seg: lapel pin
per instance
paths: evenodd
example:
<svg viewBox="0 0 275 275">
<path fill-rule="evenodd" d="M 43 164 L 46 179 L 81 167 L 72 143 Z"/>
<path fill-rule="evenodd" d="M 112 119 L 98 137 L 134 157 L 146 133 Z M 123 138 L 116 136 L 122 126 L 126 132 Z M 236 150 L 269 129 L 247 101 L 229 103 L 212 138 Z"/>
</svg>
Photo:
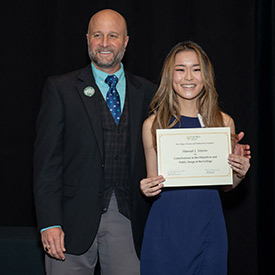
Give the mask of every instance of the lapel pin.
<svg viewBox="0 0 275 275">
<path fill-rule="evenodd" d="M 84 89 L 84 93 L 86 96 L 91 97 L 95 94 L 95 89 L 93 87 L 89 86 Z"/>
</svg>

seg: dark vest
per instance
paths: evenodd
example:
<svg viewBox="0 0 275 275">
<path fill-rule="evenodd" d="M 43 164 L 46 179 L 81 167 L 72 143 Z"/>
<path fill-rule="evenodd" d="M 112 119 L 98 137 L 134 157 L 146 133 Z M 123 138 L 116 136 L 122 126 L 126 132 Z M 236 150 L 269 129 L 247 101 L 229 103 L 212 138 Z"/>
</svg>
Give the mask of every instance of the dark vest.
<svg viewBox="0 0 275 275">
<path fill-rule="evenodd" d="M 102 211 L 103 213 L 107 211 L 112 193 L 115 193 L 119 211 L 123 215 L 130 219 L 130 193 L 129 178 L 130 162 L 129 135 L 130 131 L 129 126 L 129 106 L 127 92 L 126 95 L 123 111 L 118 125 L 117 126 L 103 97 L 101 96 L 99 101 L 102 121 L 104 145 L 104 161 L 105 175 L 104 192 L 103 207 Z"/>
</svg>

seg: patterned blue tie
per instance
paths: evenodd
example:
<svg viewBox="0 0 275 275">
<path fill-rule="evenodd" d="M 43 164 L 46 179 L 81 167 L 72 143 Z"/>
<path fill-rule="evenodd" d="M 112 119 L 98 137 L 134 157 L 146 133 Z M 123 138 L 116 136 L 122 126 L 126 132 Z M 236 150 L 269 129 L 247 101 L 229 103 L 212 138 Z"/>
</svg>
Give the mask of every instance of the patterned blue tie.
<svg viewBox="0 0 275 275">
<path fill-rule="evenodd" d="M 114 119 L 117 125 L 119 122 L 120 116 L 121 114 L 120 97 L 116 89 L 116 85 L 118 81 L 118 78 L 114 75 L 109 75 L 105 80 L 105 81 L 109 86 L 110 87 L 107 94 L 106 101 L 107 104 Z"/>
</svg>

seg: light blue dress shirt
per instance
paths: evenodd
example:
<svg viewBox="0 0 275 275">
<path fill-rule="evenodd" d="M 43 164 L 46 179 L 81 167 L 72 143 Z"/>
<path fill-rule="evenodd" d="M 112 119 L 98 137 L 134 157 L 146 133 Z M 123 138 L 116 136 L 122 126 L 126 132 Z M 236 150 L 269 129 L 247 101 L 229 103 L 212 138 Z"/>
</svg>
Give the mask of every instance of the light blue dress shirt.
<svg viewBox="0 0 275 275">
<path fill-rule="evenodd" d="M 120 63 L 120 69 L 112 75 L 116 75 L 118 79 L 118 84 L 117 82 L 116 88 L 118 92 L 120 97 L 121 107 L 121 114 L 123 109 L 125 101 L 126 93 L 126 82 L 124 70 L 123 65 L 124 64 Z M 96 83 L 102 94 L 104 99 L 106 100 L 107 93 L 109 89 L 109 85 L 104 81 L 109 74 L 97 69 L 94 65 L 95 64 L 91 63 L 93 73 L 95 80 Z"/>
</svg>

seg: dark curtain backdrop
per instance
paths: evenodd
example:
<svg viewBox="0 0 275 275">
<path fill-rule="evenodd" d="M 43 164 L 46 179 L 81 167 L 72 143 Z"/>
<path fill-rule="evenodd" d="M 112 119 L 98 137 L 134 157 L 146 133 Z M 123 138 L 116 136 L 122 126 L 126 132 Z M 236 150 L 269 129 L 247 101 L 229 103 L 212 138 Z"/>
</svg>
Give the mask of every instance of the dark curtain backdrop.
<svg viewBox="0 0 275 275">
<path fill-rule="evenodd" d="M 258 152 L 257 157 L 258 161 L 257 170 L 257 196 L 258 206 L 257 210 L 259 215 L 258 222 L 258 227 L 259 263 L 261 274 L 269 274 L 272 269 L 274 270 L 274 266 L 275 226 L 275 137 L 275 1 L 264 1 L 258 0 L 256 7 L 256 27 L 256 66 L 257 122 L 257 144 Z"/>
<path fill-rule="evenodd" d="M 220 97 L 220 104 L 223 110 L 232 116 L 235 121 L 237 131 L 243 130 L 246 134 L 243 142 L 251 144 L 252 150 L 251 168 L 246 178 L 239 187 L 232 192 L 221 194 L 229 237 L 229 274 L 239 275 L 270 274 L 266 271 L 272 264 L 270 253 L 274 247 L 274 117 L 275 98 L 274 77 L 274 1 L 246 0 L 178 1 L 174 0 L 166 1 L 101 1 L 81 0 L 75 1 L 47 0 L 0 2 L 1 37 L 1 71 L 0 75 L 1 109 L 1 149 L 0 226 L 36 226 L 33 203 L 32 184 L 32 164 L 33 144 L 35 136 L 35 121 L 40 104 L 41 92 L 46 77 L 75 70 L 89 63 L 85 36 L 90 15 L 103 8 L 112 8 L 122 13 L 127 19 L 130 38 L 125 58 L 123 62 L 127 70 L 158 83 L 163 60 L 173 45 L 183 40 L 192 40 L 200 44 L 208 54 L 214 66 L 216 75 L 216 84 Z"/>
</svg>

